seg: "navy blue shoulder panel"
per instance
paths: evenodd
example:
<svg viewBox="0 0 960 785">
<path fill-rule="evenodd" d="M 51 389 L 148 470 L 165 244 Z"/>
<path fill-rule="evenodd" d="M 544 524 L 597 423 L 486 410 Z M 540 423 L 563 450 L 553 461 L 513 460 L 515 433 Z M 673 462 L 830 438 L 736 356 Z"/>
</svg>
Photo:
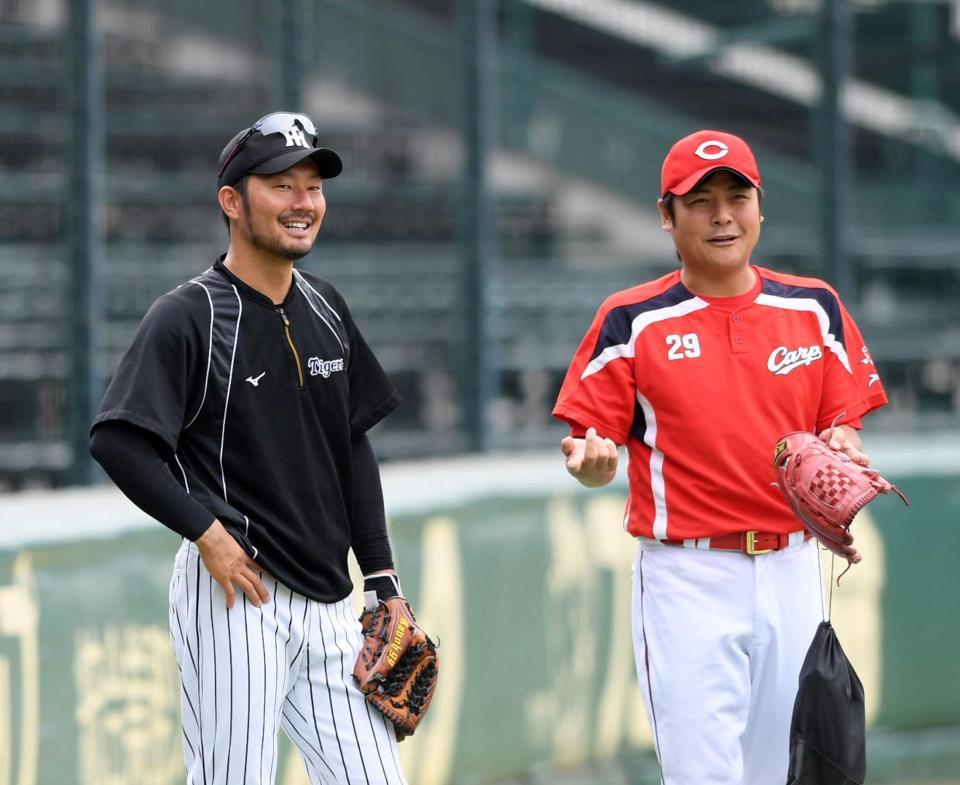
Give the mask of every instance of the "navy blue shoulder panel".
<svg viewBox="0 0 960 785">
<path fill-rule="evenodd" d="M 693 294 L 679 282 L 669 289 L 646 300 L 613 308 L 607 314 L 601 327 L 595 347 L 591 356 L 591 360 L 595 359 L 607 348 L 627 343 L 632 333 L 632 323 L 640 314 L 672 306 L 693 298 Z"/>
<path fill-rule="evenodd" d="M 844 335 L 843 322 L 838 299 L 834 293 L 827 288 L 802 286 L 781 283 L 764 278 L 762 282 L 762 290 L 764 294 L 791 299 L 813 299 L 822 307 L 828 318 L 829 326 L 829 332 L 834 335 L 837 341 L 847 350 Z"/>
<path fill-rule="evenodd" d="M 634 404 L 634 415 L 631 427 L 631 433 L 638 441 L 643 442 L 646 435 L 647 425 L 644 413 L 639 401 L 635 397 Z"/>
</svg>

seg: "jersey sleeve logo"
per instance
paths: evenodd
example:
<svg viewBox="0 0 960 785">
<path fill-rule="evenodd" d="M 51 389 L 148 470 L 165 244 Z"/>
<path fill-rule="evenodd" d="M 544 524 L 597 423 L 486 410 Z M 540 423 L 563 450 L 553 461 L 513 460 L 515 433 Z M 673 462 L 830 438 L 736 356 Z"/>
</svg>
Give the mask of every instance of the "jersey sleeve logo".
<svg viewBox="0 0 960 785">
<path fill-rule="evenodd" d="M 813 362 L 822 358 L 824 353 L 819 345 L 812 345 L 807 347 L 800 347 L 791 350 L 784 346 L 780 346 L 773 350 L 769 356 L 767 366 L 770 371 L 776 375 L 785 375 L 802 366 L 809 365 Z"/>
</svg>

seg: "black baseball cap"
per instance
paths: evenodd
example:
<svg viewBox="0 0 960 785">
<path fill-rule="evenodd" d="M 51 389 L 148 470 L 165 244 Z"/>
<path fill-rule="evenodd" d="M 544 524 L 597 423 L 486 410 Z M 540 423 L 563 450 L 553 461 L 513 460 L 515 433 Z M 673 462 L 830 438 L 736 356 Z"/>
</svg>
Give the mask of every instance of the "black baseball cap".
<svg viewBox="0 0 960 785">
<path fill-rule="evenodd" d="M 318 146 L 316 129 L 311 119 L 305 114 L 285 112 L 275 112 L 262 117 L 250 127 L 242 130 L 233 137 L 220 154 L 218 165 L 218 188 L 233 185 L 247 174 L 277 174 L 311 157 L 316 164 L 321 177 L 328 179 L 338 176 L 342 170 L 342 160 L 334 150 Z"/>
</svg>

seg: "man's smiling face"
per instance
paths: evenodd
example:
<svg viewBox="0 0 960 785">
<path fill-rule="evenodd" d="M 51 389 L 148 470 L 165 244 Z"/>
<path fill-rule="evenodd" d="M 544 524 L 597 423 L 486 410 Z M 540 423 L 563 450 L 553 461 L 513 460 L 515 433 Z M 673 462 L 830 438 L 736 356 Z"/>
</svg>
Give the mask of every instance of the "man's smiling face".
<svg viewBox="0 0 960 785">
<path fill-rule="evenodd" d="M 661 205 L 661 215 L 664 229 L 672 234 L 676 248 L 685 267 L 705 272 L 733 271 L 747 266 L 759 238 L 761 221 L 759 191 L 749 183 L 728 171 L 719 170 L 706 178 L 690 191 L 673 199 L 673 216 Z"/>
<path fill-rule="evenodd" d="M 325 213 L 326 205 L 323 193 L 323 182 L 313 161 L 308 159 L 282 172 L 272 175 L 249 175 L 245 194 L 242 198 L 243 210 L 234 228 L 245 234 L 251 246 L 285 261 L 297 260 L 308 254 L 313 246 Z"/>
</svg>

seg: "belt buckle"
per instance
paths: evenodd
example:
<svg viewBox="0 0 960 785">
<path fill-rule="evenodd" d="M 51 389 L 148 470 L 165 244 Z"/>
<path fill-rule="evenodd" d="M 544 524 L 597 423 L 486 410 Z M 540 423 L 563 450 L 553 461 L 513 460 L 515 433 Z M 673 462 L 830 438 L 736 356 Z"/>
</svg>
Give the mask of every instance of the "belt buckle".
<svg viewBox="0 0 960 785">
<path fill-rule="evenodd" d="M 756 548 L 756 535 L 760 532 L 753 530 L 746 532 L 746 551 L 747 555 L 760 555 L 772 552 L 774 549 L 771 548 L 761 549 Z"/>
</svg>

